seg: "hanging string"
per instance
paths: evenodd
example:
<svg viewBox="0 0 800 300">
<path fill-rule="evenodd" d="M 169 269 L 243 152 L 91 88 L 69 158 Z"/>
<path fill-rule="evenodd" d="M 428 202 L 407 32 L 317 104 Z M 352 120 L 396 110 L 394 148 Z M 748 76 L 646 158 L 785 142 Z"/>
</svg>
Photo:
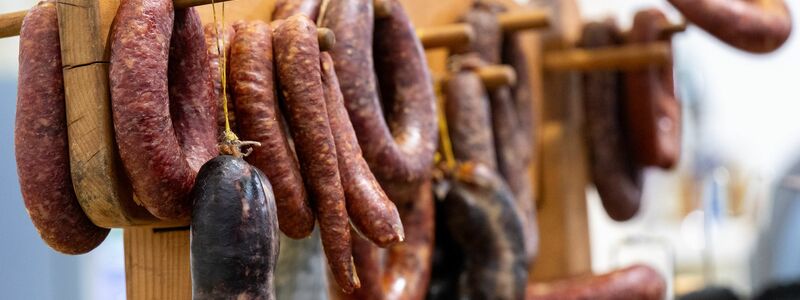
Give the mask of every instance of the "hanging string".
<svg viewBox="0 0 800 300">
<path fill-rule="evenodd" d="M 222 88 L 221 96 L 222 98 L 222 107 L 224 112 L 225 122 L 225 131 L 223 135 L 224 142 L 232 142 L 238 140 L 238 138 L 235 133 L 231 130 L 229 118 L 227 90 L 226 65 L 227 61 L 226 56 L 223 52 L 225 40 L 219 35 L 219 27 L 225 25 L 225 2 L 221 2 L 221 22 L 217 22 L 217 13 L 215 0 L 211 0 L 212 13 L 213 17 L 215 34 L 216 38 L 215 39 L 219 61 L 219 69 Z"/>
</svg>

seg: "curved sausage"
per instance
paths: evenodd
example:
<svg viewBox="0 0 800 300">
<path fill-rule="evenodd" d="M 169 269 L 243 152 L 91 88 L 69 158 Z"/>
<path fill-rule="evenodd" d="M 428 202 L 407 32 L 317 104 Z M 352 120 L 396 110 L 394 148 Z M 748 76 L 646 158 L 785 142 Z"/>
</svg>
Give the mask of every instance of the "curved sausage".
<svg viewBox="0 0 800 300">
<path fill-rule="evenodd" d="M 371 0 L 342 0 L 330 2 L 321 24 L 337 34 L 337 42 L 331 51 L 344 99 L 366 161 L 379 180 L 417 181 L 426 177 L 429 173 L 437 141 L 436 104 L 424 52 L 408 18 L 397 0 L 390 1 L 391 15 L 375 21 L 373 30 L 373 8 Z M 375 72 L 380 75 L 381 93 L 377 91 Z M 388 120 L 384 116 L 381 106 L 381 98 L 388 113 Z M 373 54 L 373 35 L 380 38 L 375 40 Z"/>
<path fill-rule="evenodd" d="M 525 293 L 528 271 L 528 263 L 523 225 L 525 221 L 519 217 L 513 195 L 500 176 L 487 167 L 477 164 L 468 163 L 459 167 L 454 175 L 453 185 L 444 200 L 443 206 L 446 207 L 446 222 L 450 234 L 464 253 L 465 263 L 459 289 L 461 293 L 459 299 L 522 299 Z"/>
<path fill-rule="evenodd" d="M 209 63 L 203 28 L 199 15 L 195 8 L 175 10 L 175 21 L 171 38 L 168 73 L 170 110 L 173 125 L 178 141 L 191 169 L 196 173 L 204 163 L 218 155 L 217 142 L 217 102 L 214 96 L 211 71 L 208 67 Z"/>
<path fill-rule="evenodd" d="M 272 16 L 272 20 L 286 19 L 296 14 L 303 14 L 312 20 L 316 20 L 322 0 L 277 0 L 275 3 L 275 7 Z"/>
<path fill-rule="evenodd" d="M 455 71 L 444 83 L 443 88 L 446 99 L 445 104 L 445 111 L 448 124 L 448 130 L 453 149 L 453 153 L 457 161 L 471 161 L 483 164 L 493 170 L 497 170 L 497 158 L 494 145 L 494 136 L 492 130 L 492 122 L 489 109 L 488 98 L 479 77 L 475 72 L 467 71 Z"/>
<path fill-rule="evenodd" d="M 339 171 L 335 144 L 328 120 L 322 84 L 316 28 L 313 22 L 303 15 L 296 15 L 287 19 L 274 31 L 274 48 L 281 87 L 289 116 L 288 120 L 304 176 L 316 201 L 316 207 L 324 249 L 330 266 L 340 287 L 346 294 L 361 286 L 353 263 L 351 245 L 350 226 L 345 206 L 345 198 Z"/>
<path fill-rule="evenodd" d="M 20 47 L 18 93 L 14 136 L 15 154 L 21 190 L 27 212 L 44 242 L 56 251 L 67 254 L 82 254 L 90 251 L 99 245 L 108 236 L 109 230 L 94 225 L 81 208 L 75 194 L 70 173 L 70 162 L 68 146 L 66 107 L 64 92 L 58 24 L 55 1 L 44 1 L 33 7 L 25 17 L 20 32 Z"/>
<path fill-rule="evenodd" d="M 306 237 L 312 232 L 315 222 L 297 159 L 289 144 L 282 116 L 276 96 L 275 77 L 273 65 L 272 30 L 265 22 L 253 21 L 237 24 L 236 36 L 231 47 L 231 82 L 236 100 L 236 111 L 240 137 L 244 140 L 260 142 L 261 147 L 255 147 L 246 160 L 264 172 L 272 183 L 276 198 L 280 228 L 288 236 L 296 239 Z"/>
<path fill-rule="evenodd" d="M 526 300 L 577 300 L 584 299 L 607 300 L 637 299 L 642 300 L 655 300 L 664 299 L 666 290 L 666 284 L 662 276 L 652 268 L 642 265 L 636 265 L 602 275 L 570 279 L 548 283 L 537 283 L 528 287 Z"/>
<path fill-rule="evenodd" d="M 251 166 L 241 158 L 228 155 L 221 155 L 211 160 L 203 166 L 197 178 L 197 184 L 192 192 L 193 206 L 191 229 L 191 265 L 193 294 L 191 299 L 275 299 L 274 282 L 274 273 L 280 246 L 275 200 L 269 182 L 259 170 Z"/>
<path fill-rule="evenodd" d="M 339 169 L 346 198 L 348 215 L 357 229 L 380 247 L 386 247 L 404 239 L 403 225 L 396 207 L 389 199 L 373 175 L 363 157 L 354 131 L 346 111 L 331 57 L 328 53 L 321 53 L 322 82 L 325 94 L 326 106 L 331 129 L 336 146 Z"/>
<path fill-rule="evenodd" d="M 728 44 L 737 48 L 754 53 L 766 53 L 776 50 L 786 42 L 792 32 L 792 18 L 787 6 L 783 0 L 669 0 L 669 2 L 691 22 Z"/>
<path fill-rule="evenodd" d="M 622 74 L 617 71 L 594 71 L 583 74 L 583 97 L 586 120 L 586 132 L 591 175 L 606 211 L 613 220 L 622 221 L 632 218 L 639 211 L 642 191 L 642 170 L 636 163 L 626 135 L 627 129 L 624 123 L 623 114 L 625 101 L 622 89 Z M 582 39 L 578 46 L 589 48 L 602 48 L 621 44 L 622 36 L 614 23 L 590 23 L 584 26 Z"/>
<path fill-rule="evenodd" d="M 110 86 L 115 132 L 121 158 L 137 199 L 156 217 L 169 220 L 188 220 L 191 209 L 187 196 L 192 187 L 196 175 L 183 154 L 170 118 L 167 77 L 169 45 L 173 24 L 173 9 L 171 0 L 126 0 L 120 4 L 111 29 Z"/>
<path fill-rule="evenodd" d="M 220 65 L 222 62 L 219 52 L 221 50 L 226 64 L 226 75 L 230 74 L 230 57 L 230 48 L 235 35 L 234 27 L 229 25 L 216 24 L 216 29 L 214 23 L 208 23 L 204 27 L 210 71 L 212 75 L 214 99 L 217 99 L 217 119 L 218 133 L 220 137 L 225 130 L 225 112 L 223 108 L 223 100 L 222 95 L 223 91 L 220 73 Z M 226 90 L 229 125 L 233 128 L 237 128 L 236 124 L 235 103 L 231 93 L 230 82 Z M 222 49 L 218 49 L 217 40 L 218 35 L 221 39 L 219 45 Z"/>
<path fill-rule="evenodd" d="M 681 106 L 675 95 L 672 63 L 661 67 L 650 67 L 637 71 L 626 72 L 628 127 L 633 149 L 636 149 L 636 158 L 639 163 L 645 166 L 655 166 L 666 169 L 672 168 L 677 162 L 680 156 L 681 140 Z M 660 39 L 661 29 L 668 21 L 662 12 L 653 9 L 638 12 L 634 19 L 634 24 L 630 34 L 630 43 L 643 43 L 654 42 Z"/>
</svg>

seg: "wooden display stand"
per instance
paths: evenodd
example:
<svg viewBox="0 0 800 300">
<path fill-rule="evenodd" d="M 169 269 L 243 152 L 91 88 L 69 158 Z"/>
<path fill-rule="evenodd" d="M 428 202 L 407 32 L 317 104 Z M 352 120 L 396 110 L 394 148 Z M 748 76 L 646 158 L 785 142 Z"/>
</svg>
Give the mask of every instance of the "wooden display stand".
<svg viewBox="0 0 800 300">
<path fill-rule="evenodd" d="M 119 0 L 60 0 L 58 6 L 73 181 L 82 206 L 91 219 L 102 227 L 124 227 L 127 299 L 191 299 L 191 282 L 189 264 L 189 233 L 187 224 L 171 224 L 158 221 L 136 203 L 119 161 L 114 142 L 110 103 L 108 75 L 108 37 L 110 25 L 118 5 Z M 549 24 L 550 28 L 539 33 L 522 32 L 529 58 L 529 69 L 534 90 L 534 112 L 538 123 L 534 150 L 539 152 L 533 169 L 539 210 L 540 246 L 539 258 L 532 269 L 532 280 L 550 279 L 591 272 L 591 265 L 585 195 L 587 176 L 578 75 L 570 70 L 631 67 L 667 62 L 669 46 L 661 44 L 612 50 L 604 52 L 572 50 L 582 25 L 576 3 L 572 0 L 548 0 L 543 10 L 529 11 L 527 17 L 507 16 L 501 20 L 502 26 L 514 29 L 540 27 Z M 420 0 L 401 0 L 417 29 L 456 23 L 471 6 L 471 1 L 455 0 L 438 1 Z M 226 4 L 225 21 L 246 20 L 268 20 L 273 6 L 273 0 L 237 0 Z M 427 51 L 429 65 L 436 77 L 446 72 L 447 48 L 440 48 Z M 13 13 L 0 16 L 0 37 L 13 35 L 24 13 Z M 451 25 L 445 35 L 456 36 L 462 43 L 469 38 L 469 29 L 461 25 Z M 430 46 L 444 46 L 441 35 L 420 30 L 421 35 L 429 34 Z M 177 6 L 193 6 L 210 3 L 212 0 L 175 0 Z M 205 22 L 212 21 L 211 8 L 207 6 L 199 8 Z M 500 68 L 485 76 L 509 77 L 506 69 Z M 517 7 L 513 0 L 501 0 L 510 7 Z M 535 19 L 529 14 L 539 14 Z M 536 20 L 533 24 L 524 20 Z"/>
</svg>

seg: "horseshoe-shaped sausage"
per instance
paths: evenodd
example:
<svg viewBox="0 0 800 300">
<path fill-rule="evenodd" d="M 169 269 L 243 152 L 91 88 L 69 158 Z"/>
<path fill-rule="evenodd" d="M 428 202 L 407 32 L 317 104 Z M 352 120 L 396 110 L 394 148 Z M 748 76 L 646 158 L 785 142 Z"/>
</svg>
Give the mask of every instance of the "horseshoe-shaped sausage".
<svg viewBox="0 0 800 300">
<path fill-rule="evenodd" d="M 675 95 L 672 62 L 667 65 L 659 67 L 654 66 L 639 70 L 626 72 L 627 104 L 628 130 L 637 161 L 644 166 L 654 166 L 666 169 L 672 168 L 677 162 L 680 156 L 681 140 L 681 105 Z M 664 14 L 655 8 L 638 12 L 634 19 L 634 24 L 630 34 L 630 43 L 648 43 L 663 40 L 669 41 L 670 37 L 662 37 L 662 29 L 668 22 Z"/>
<path fill-rule="evenodd" d="M 373 28 L 373 6 L 371 0 L 342 0 L 330 2 L 321 24 L 337 34 L 337 43 L 330 52 L 333 58 L 347 108 L 365 158 L 373 172 L 379 180 L 401 181 L 408 182 L 421 180 L 428 176 L 433 159 L 437 138 L 436 111 L 435 100 L 424 52 L 412 26 L 400 3 L 396 0 L 388 1 L 392 11 L 389 16 L 375 20 Z M 381 98 L 388 113 L 388 120 L 384 115 L 381 103 Z M 375 79 L 376 70 L 379 77 L 380 93 Z M 373 52 L 373 37 L 380 37 L 375 39 Z"/>
<path fill-rule="evenodd" d="M 606 212 L 612 219 L 620 221 L 631 219 L 638 211 L 640 206 L 642 184 L 641 169 L 635 161 L 627 139 L 627 130 L 623 116 L 625 95 L 622 89 L 623 77 L 619 71 L 593 71 L 583 74 L 583 97 L 586 120 L 586 134 L 589 151 L 592 179 L 597 189 Z M 611 47 L 622 43 L 622 37 L 616 25 L 610 22 L 590 23 L 584 26 L 582 39 L 579 44 L 580 47 L 589 48 Z"/>
<path fill-rule="evenodd" d="M 786 5 L 783 0 L 668 0 L 676 8 L 691 22 L 728 44 L 737 48 L 754 53 L 766 53 L 776 50 L 785 43 L 792 31 L 792 18 Z"/>
</svg>

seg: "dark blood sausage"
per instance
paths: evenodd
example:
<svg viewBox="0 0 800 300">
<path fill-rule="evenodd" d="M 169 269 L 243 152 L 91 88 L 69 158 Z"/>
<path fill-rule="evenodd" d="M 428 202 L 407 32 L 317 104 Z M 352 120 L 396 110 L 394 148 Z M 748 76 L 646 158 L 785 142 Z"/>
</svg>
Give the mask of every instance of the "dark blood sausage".
<svg viewBox="0 0 800 300">
<path fill-rule="evenodd" d="M 737 48 L 754 53 L 766 53 L 776 50 L 786 42 L 792 32 L 792 18 L 788 8 L 783 0 L 669 0 L 669 2 L 691 22 L 726 43 Z"/>
<path fill-rule="evenodd" d="M 526 300 L 580 300 L 584 299 L 603 300 L 621 300 L 626 299 L 649 300 L 657 300 L 664 299 L 666 290 L 666 284 L 662 276 L 652 268 L 641 265 L 636 265 L 602 275 L 582 277 L 547 283 L 535 283 L 528 287 L 526 294 Z"/>
<path fill-rule="evenodd" d="M 433 193 L 436 197 L 435 206 L 435 224 L 439 224 L 435 228 L 435 247 L 432 256 L 431 277 L 426 299 L 431 300 L 441 300 L 458 299 L 459 283 L 464 266 L 464 252 L 457 244 L 446 225 L 448 214 L 448 209 L 444 204 L 444 199 L 450 187 L 450 180 L 441 180 L 434 183 L 436 186 L 433 190 L 441 190 L 443 193 Z"/>
<path fill-rule="evenodd" d="M 328 117 L 335 142 L 338 162 L 346 199 L 348 215 L 357 229 L 377 245 L 383 247 L 391 245 L 404 239 L 403 225 L 396 207 L 389 199 L 370 170 L 368 164 L 364 161 L 358 141 L 344 106 L 343 97 L 340 90 L 332 59 L 328 53 L 321 53 L 322 80 L 325 96 Z"/>
<path fill-rule="evenodd" d="M 121 158 L 137 199 L 156 217 L 172 220 L 184 220 L 189 218 L 191 209 L 187 196 L 191 189 L 196 175 L 189 164 L 179 144 L 170 116 L 167 78 L 169 47 L 173 24 L 173 9 L 171 0 L 127 0 L 121 2 L 111 29 L 110 85 L 115 134 Z"/>
<path fill-rule="evenodd" d="M 637 71 L 633 71 L 626 73 L 628 129 L 638 162 L 646 166 L 655 166 L 666 169 L 672 168 L 677 162 L 680 156 L 681 140 L 681 106 L 675 95 L 672 63 L 666 66 L 658 67 L 650 67 Z M 630 43 L 646 43 L 658 41 L 661 35 L 661 28 L 668 22 L 664 14 L 657 10 L 651 9 L 638 12 L 634 19 L 634 24 L 630 34 Z"/>
<path fill-rule="evenodd" d="M 212 75 L 212 79 L 214 86 L 214 97 L 217 101 L 217 118 L 218 134 L 224 132 L 225 128 L 225 113 L 224 115 L 222 92 L 223 92 L 220 69 L 220 65 L 222 61 L 218 50 L 221 50 L 227 66 L 230 66 L 230 52 L 231 44 L 234 38 L 235 32 L 233 26 L 218 24 L 215 29 L 215 24 L 211 23 L 205 25 L 204 29 L 209 60 L 210 71 Z M 226 88 L 227 95 L 228 118 L 231 128 L 236 128 L 235 102 L 231 96 L 231 88 Z M 224 70 L 228 76 L 230 69 L 229 67 Z M 219 48 L 217 42 L 218 35 L 220 37 Z M 230 82 L 229 76 L 227 81 Z M 229 83 L 228 87 L 232 86 Z"/>
<path fill-rule="evenodd" d="M 375 20 L 373 31 L 373 8 L 371 0 L 330 1 L 321 24 L 336 33 L 337 41 L 331 52 L 347 108 L 365 158 L 371 169 L 379 180 L 413 181 L 422 179 L 429 174 L 437 139 L 436 104 L 424 52 L 406 15 L 398 1 L 390 1 L 391 15 Z M 388 112 L 388 120 L 384 116 L 375 76 L 376 70 L 380 77 L 383 105 Z M 373 32 L 376 38 L 373 56 Z"/>
<path fill-rule="evenodd" d="M 173 126 L 179 142 L 190 168 L 196 173 L 204 163 L 218 155 L 217 142 L 217 102 L 214 96 L 211 71 L 208 67 L 209 63 L 203 28 L 199 15 L 194 8 L 175 10 L 175 19 L 170 46 L 170 51 L 168 72 L 170 111 Z"/>
<path fill-rule="evenodd" d="M 55 2 L 45 1 L 32 8 L 24 19 L 20 33 L 20 47 L 18 93 L 15 130 L 15 153 L 21 190 L 27 211 L 35 227 L 46 244 L 55 250 L 67 254 L 80 254 L 88 252 L 96 247 L 105 239 L 110 230 L 94 225 L 81 208 L 74 192 L 71 178 L 67 131 L 66 108 L 63 83 L 58 24 Z"/>
<path fill-rule="evenodd" d="M 275 8 L 272 14 L 272 20 L 286 19 L 296 14 L 302 14 L 308 17 L 312 20 L 316 20 L 322 0 L 277 0 L 275 3 Z"/>
<path fill-rule="evenodd" d="M 490 169 L 478 164 L 466 163 L 458 168 L 453 176 L 452 187 L 445 198 L 443 204 L 446 208 L 446 225 L 451 235 L 463 252 L 465 261 L 460 289 L 460 299 L 523 299 L 528 276 L 528 261 L 524 241 L 523 221 L 517 213 L 513 195 L 500 176 Z"/>
<path fill-rule="evenodd" d="M 403 204 L 398 207 L 406 233 L 406 240 L 390 247 L 384 252 L 368 241 L 356 235 L 353 244 L 353 253 L 358 272 L 362 279 L 362 288 L 355 290 L 352 295 L 344 295 L 340 293 L 332 293 L 332 299 L 425 299 L 430 278 L 434 240 L 434 205 L 431 190 L 431 181 L 427 180 L 417 184 L 389 185 L 386 190 L 390 197 Z"/>
<path fill-rule="evenodd" d="M 538 237 L 531 170 L 531 142 L 532 136 L 528 136 L 524 126 L 519 119 L 519 107 L 516 107 L 516 101 L 512 93 L 511 87 L 503 86 L 489 91 L 490 107 L 495 149 L 497 158 L 497 169 L 508 184 L 514 194 L 519 212 L 523 216 L 524 223 L 527 253 L 532 260 L 538 250 Z M 471 50 L 477 53 L 485 63 L 492 64 L 500 63 L 502 51 L 503 34 L 495 14 L 502 9 L 494 4 L 476 3 L 464 18 L 483 39 L 492 43 L 483 42 L 472 45 Z"/>
<path fill-rule="evenodd" d="M 446 98 L 445 105 L 445 110 L 449 134 L 455 158 L 459 161 L 473 161 L 484 165 L 494 170 L 497 170 L 497 157 L 495 151 L 488 97 L 479 76 L 475 72 L 469 71 L 456 71 L 444 82 L 443 90 Z"/>
<path fill-rule="evenodd" d="M 287 140 L 287 135 L 276 95 L 275 78 L 273 67 L 272 29 L 265 22 L 253 21 L 237 24 L 236 35 L 231 47 L 231 83 L 236 100 L 236 111 L 240 137 L 244 140 L 261 142 L 261 147 L 255 147 L 246 160 L 263 171 L 272 183 L 276 198 L 280 228 L 288 236 L 296 239 L 306 237 L 313 231 L 315 221 L 296 157 Z"/>
<path fill-rule="evenodd" d="M 275 201 L 269 182 L 259 170 L 251 166 L 242 159 L 228 155 L 221 155 L 206 163 L 201 169 L 191 196 L 193 203 L 191 231 L 191 262 L 193 299 L 275 299 L 274 290 L 274 273 L 280 246 Z"/>
<path fill-rule="evenodd" d="M 321 74 L 316 28 L 313 22 L 303 15 L 294 15 L 281 24 L 274 32 L 274 48 L 281 87 L 289 116 L 288 120 L 304 176 L 316 201 L 316 207 L 324 249 L 331 269 L 339 286 L 345 293 L 349 293 L 360 286 L 353 262 L 351 246 L 350 227 L 342 184 L 340 177 L 334 139 L 329 125 L 320 74 Z"/>
<path fill-rule="evenodd" d="M 593 71 L 583 74 L 583 97 L 586 120 L 586 134 L 592 180 L 596 186 L 606 212 L 613 220 L 622 221 L 632 218 L 639 210 L 641 198 L 642 179 L 641 169 L 635 161 L 626 133 L 627 129 L 623 116 L 625 106 L 622 74 L 617 71 Z M 596 48 L 611 47 L 622 43 L 622 37 L 617 27 L 611 21 L 602 23 L 589 23 L 584 26 L 582 39 L 578 46 L 586 48 Z"/>
</svg>

